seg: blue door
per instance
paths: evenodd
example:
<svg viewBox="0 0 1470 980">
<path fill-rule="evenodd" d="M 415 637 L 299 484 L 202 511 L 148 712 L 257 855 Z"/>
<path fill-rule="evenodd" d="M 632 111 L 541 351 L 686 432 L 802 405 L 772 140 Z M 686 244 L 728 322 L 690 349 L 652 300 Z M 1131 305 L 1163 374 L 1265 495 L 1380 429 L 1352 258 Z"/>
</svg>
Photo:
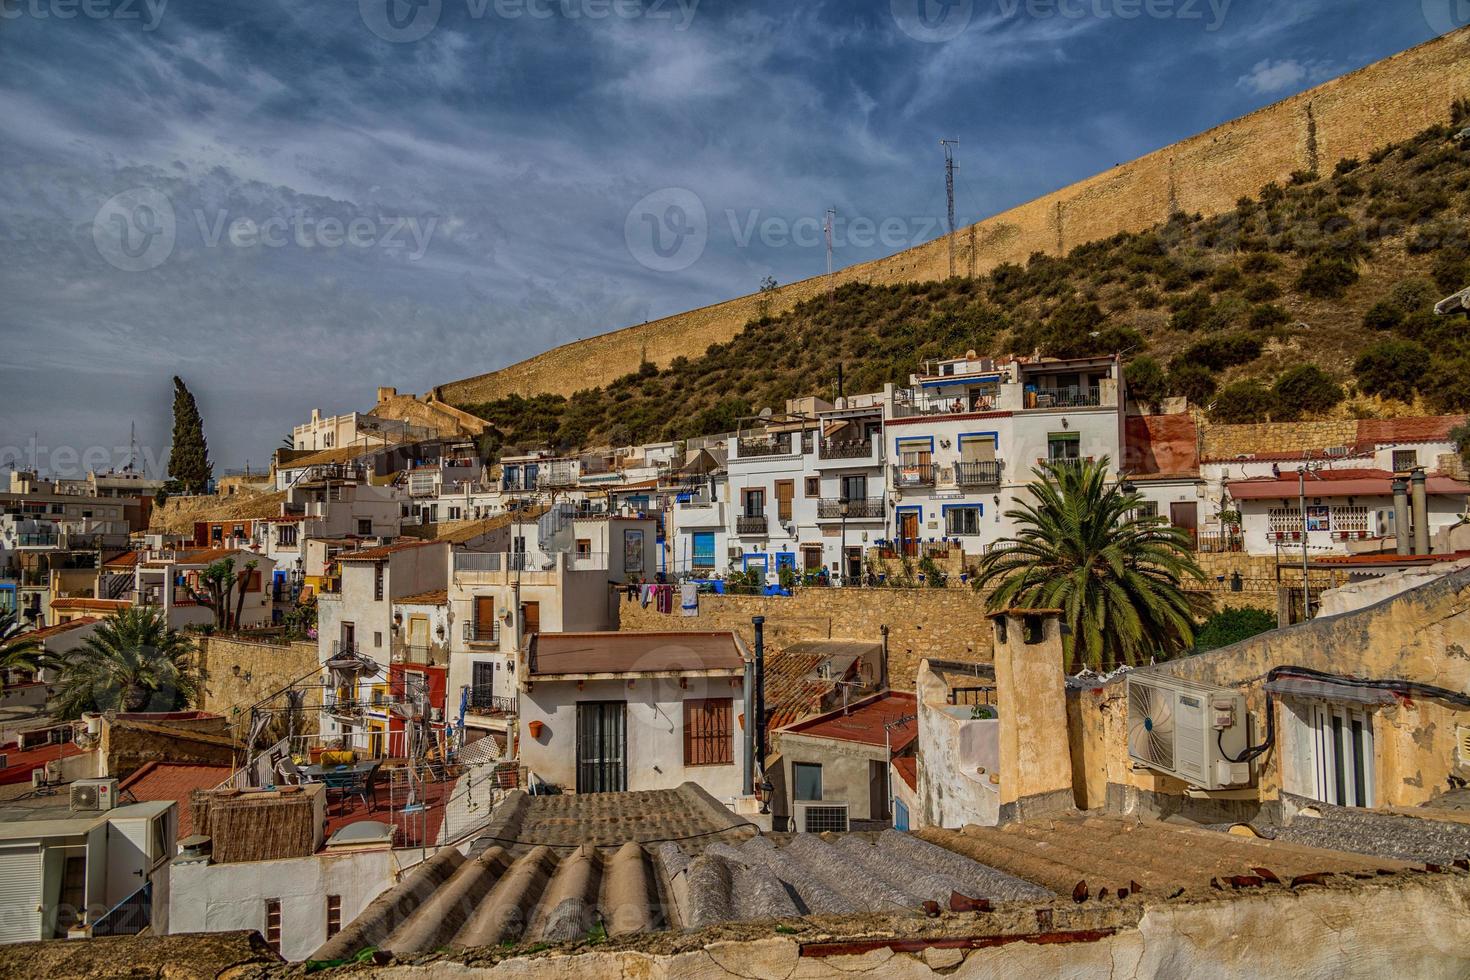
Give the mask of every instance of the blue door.
<svg viewBox="0 0 1470 980">
<path fill-rule="evenodd" d="M 894 826 L 896 830 L 903 832 L 909 831 L 910 827 L 910 820 L 908 808 L 905 803 L 899 800 L 894 800 Z"/>
</svg>

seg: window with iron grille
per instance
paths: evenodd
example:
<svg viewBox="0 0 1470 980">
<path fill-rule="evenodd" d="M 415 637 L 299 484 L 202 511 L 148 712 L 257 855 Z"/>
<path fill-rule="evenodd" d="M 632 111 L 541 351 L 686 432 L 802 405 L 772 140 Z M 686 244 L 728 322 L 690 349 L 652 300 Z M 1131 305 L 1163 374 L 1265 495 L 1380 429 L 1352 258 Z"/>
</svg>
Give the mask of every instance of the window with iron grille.
<svg viewBox="0 0 1470 980">
<path fill-rule="evenodd" d="M 820 497 L 820 477 L 816 476 L 807 476 L 804 480 L 804 493 L 806 498 L 815 498 Z"/>
<path fill-rule="evenodd" d="M 727 699 L 693 699 L 684 701 L 684 765 L 689 766 L 726 765 L 733 763 L 733 742 L 731 700 Z"/>
<path fill-rule="evenodd" d="M 1284 533 L 1301 532 L 1303 528 L 1301 511 L 1296 507 L 1288 508 L 1273 508 L 1269 510 L 1268 518 L 1270 531 L 1274 533 L 1280 532 Z"/>
<path fill-rule="evenodd" d="M 341 931 L 341 895 L 327 895 L 326 900 L 326 914 L 327 918 L 326 929 L 326 934 L 329 939 Z"/>
<path fill-rule="evenodd" d="M 1394 450 L 1392 454 L 1392 468 L 1395 473 L 1403 473 L 1415 469 L 1418 465 L 1418 451 L 1413 449 Z"/>
<path fill-rule="evenodd" d="M 374 597 L 375 601 L 383 601 L 385 590 L 385 566 L 380 562 L 374 565 Z"/>
<path fill-rule="evenodd" d="M 946 528 L 946 533 L 950 535 L 975 535 L 980 533 L 980 524 L 981 508 L 977 506 L 957 506 L 945 508 Z"/>
<path fill-rule="evenodd" d="M 844 832 L 848 830 L 848 813 L 846 805 L 827 805 L 825 806 L 808 806 L 804 808 L 803 830 L 808 833 Z"/>
<path fill-rule="evenodd" d="M 279 899 L 266 899 L 265 904 L 265 940 L 279 955 L 281 951 L 282 926 L 281 905 Z"/>
</svg>

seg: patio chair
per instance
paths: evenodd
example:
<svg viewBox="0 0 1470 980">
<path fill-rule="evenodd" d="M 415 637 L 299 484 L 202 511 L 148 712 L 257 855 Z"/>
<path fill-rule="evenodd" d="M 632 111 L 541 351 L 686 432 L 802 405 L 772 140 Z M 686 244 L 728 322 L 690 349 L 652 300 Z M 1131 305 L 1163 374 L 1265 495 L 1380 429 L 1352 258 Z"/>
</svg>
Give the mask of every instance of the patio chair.
<svg viewBox="0 0 1470 980">
<path fill-rule="evenodd" d="M 298 786 L 310 781 L 309 779 L 293 761 L 287 756 L 278 760 L 275 766 L 275 773 L 279 785 L 287 785 Z"/>
<path fill-rule="evenodd" d="M 371 783 L 371 773 L 349 769 L 341 772 L 329 771 L 323 773 L 322 782 L 326 785 L 329 801 L 334 792 L 342 804 L 342 813 L 346 812 L 346 797 L 353 796 L 360 798 L 365 806 L 376 807 L 375 793 Z M 371 794 L 373 803 L 368 803 Z"/>
</svg>

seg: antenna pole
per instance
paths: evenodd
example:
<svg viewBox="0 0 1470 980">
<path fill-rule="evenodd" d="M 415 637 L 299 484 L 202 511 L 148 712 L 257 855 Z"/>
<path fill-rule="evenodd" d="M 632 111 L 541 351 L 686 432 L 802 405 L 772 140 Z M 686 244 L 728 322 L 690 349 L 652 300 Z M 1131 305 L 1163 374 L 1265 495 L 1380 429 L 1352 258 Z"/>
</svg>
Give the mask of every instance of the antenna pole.
<svg viewBox="0 0 1470 980">
<path fill-rule="evenodd" d="M 824 230 L 826 249 L 828 286 L 829 292 L 834 288 L 831 281 L 833 270 L 833 224 L 837 213 L 835 208 L 829 208 L 826 212 L 826 219 L 824 225 Z"/>
<path fill-rule="evenodd" d="M 943 148 L 945 159 L 947 210 L 948 276 L 952 279 L 955 275 L 955 258 L 954 247 L 955 223 L 954 178 L 955 165 L 952 147 L 958 144 L 959 140 L 941 139 L 940 143 Z"/>
</svg>

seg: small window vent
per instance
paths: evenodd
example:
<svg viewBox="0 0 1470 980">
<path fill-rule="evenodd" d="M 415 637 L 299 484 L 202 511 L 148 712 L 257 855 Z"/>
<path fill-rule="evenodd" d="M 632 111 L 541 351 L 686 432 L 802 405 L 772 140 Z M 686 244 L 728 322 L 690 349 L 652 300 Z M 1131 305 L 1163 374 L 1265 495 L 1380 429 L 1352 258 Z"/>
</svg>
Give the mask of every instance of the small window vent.
<svg viewBox="0 0 1470 980">
<path fill-rule="evenodd" d="M 1456 727 L 1456 733 L 1458 764 L 1462 766 L 1470 767 L 1470 726 L 1461 725 Z"/>
</svg>

